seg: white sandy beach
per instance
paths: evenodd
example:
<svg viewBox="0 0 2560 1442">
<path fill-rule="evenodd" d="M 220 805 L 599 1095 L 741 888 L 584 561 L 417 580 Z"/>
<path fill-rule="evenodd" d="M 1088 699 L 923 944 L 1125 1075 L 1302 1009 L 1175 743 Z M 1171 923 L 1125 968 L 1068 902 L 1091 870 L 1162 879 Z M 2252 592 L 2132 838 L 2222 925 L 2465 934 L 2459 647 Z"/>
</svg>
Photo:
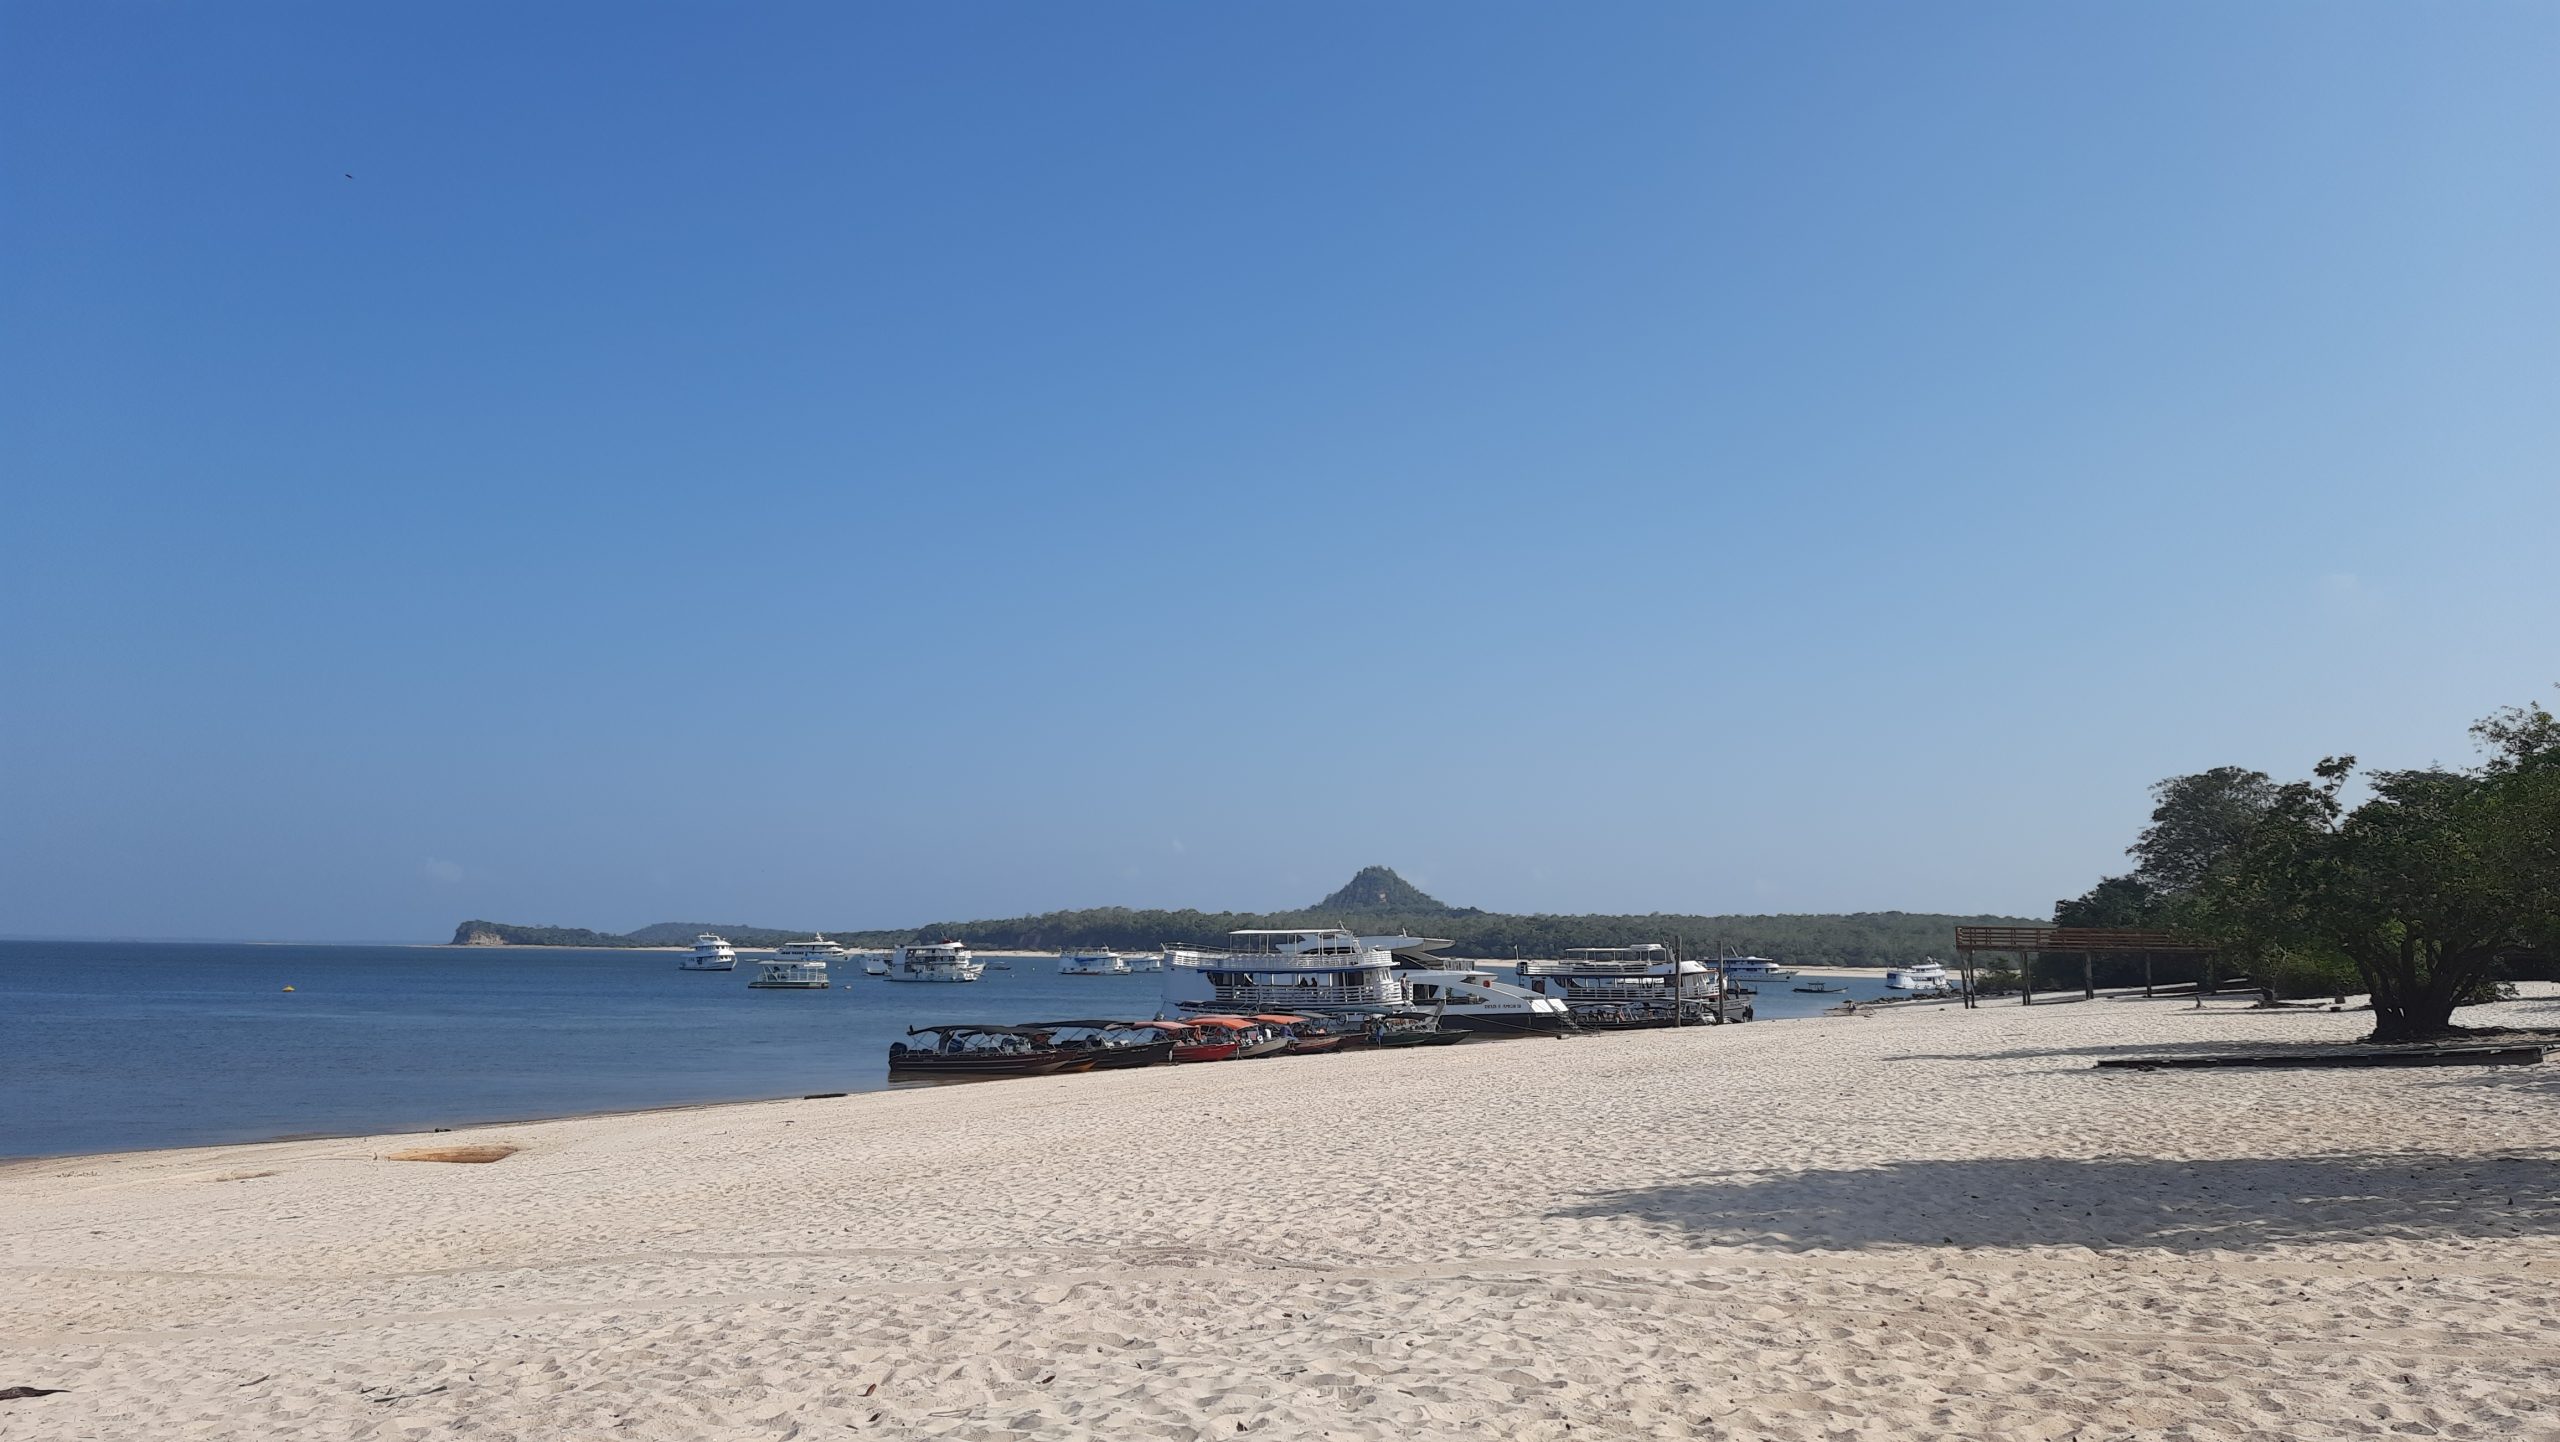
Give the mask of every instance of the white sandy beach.
<svg viewBox="0 0 2560 1442">
<path fill-rule="evenodd" d="M 1170 1069 L 490 1128 L 432 1140 L 522 1147 L 489 1166 L 384 1161 L 414 1136 L 50 1160 L 0 1171 L 0 1383 L 68 1389 L 0 1405 L 0 1438 L 1206 1438 L 2383 1438 L 2560 1439 L 2560 1068 L 2099 1073 L 2096 1053 L 2253 1040 L 2353 1038 L 2366 1017 L 2105 1001 L 2051 1006 L 1928 1007 L 1869 1017 Z M 2548 986 L 2464 1020 L 2560 1026 Z"/>
</svg>

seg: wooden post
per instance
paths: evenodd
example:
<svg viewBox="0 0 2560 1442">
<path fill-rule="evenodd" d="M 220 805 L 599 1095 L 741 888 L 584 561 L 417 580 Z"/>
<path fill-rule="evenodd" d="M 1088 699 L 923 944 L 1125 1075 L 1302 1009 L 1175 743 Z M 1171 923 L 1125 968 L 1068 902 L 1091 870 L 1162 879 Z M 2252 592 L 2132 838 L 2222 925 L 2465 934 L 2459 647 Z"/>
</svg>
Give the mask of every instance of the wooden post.
<svg viewBox="0 0 2560 1442">
<path fill-rule="evenodd" d="M 2033 982 L 2032 973 L 2033 953 L 2022 949 L 2018 952 L 2021 961 L 2019 970 L 2021 995 L 2019 1003 L 2023 1006 L 2032 1004 Z"/>
<path fill-rule="evenodd" d="M 2084 1000 L 2093 1000 L 2095 995 L 2094 984 L 2094 952 L 2084 952 Z"/>
<path fill-rule="evenodd" d="M 1673 1024 L 1676 1029 L 1685 1025 L 1685 982 L 1682 938 L 1676 934 L 1672 950 L 1672 971 L 1669 979 L 1673 1005 L 1674 1019 Z"/>
<path fill-rule="evenodd" d="M 2145 978 L 2144 987 L 2144 996 L 2150 999 L 2153 995 L 2153 954 L 2147 951 L 2143 955 L 2144 974 Z"/>
</svg>

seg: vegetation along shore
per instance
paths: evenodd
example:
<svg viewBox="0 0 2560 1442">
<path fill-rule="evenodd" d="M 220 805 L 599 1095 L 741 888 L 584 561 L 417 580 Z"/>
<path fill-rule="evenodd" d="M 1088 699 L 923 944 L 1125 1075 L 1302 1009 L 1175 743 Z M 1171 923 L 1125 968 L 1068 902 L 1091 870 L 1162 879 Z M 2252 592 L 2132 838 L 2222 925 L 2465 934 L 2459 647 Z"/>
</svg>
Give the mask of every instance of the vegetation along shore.
<svg viewBox="0 0 2560 1442">
<path fill-rule="evenodd" d="M 1791 915 L 1580 915 L 1508 914 L 1442 904 L 1384 866 L 1369 866 L 1329 896 L 1303 909 L 1271 913 L 1216 912 L 1100 907 L 994 920 L 938 921 L 910 929 L 816 928 L 851 947 L 886 947 L 909 941 L 955 939 L 983 949 L 1053 950 L 1063 947 L 1153 948 L 1169 943 L 1211 943 L 1238 929 L 1353 925 L 1370 932 L 1407 931 L 1452 939 L 1458 954 L 1489 957 L 1551 956 L 1570 946 L 1615 946 L 1684 939 L 1694 954 L 1729 952 L 1850 966 L 1885 966 L 1944 951 L 1954 925 L 2025 924 L 2025 918 L 1892 911 Z M 713 931 L 740 946 L 761 947 L 808 936 L 812 931 L 702 922 L 661 922 L 625 933 L 471 920 L 457 925 L 452 944 L 617 947 L 688 945 L 700 932 Z"/>
</svg>

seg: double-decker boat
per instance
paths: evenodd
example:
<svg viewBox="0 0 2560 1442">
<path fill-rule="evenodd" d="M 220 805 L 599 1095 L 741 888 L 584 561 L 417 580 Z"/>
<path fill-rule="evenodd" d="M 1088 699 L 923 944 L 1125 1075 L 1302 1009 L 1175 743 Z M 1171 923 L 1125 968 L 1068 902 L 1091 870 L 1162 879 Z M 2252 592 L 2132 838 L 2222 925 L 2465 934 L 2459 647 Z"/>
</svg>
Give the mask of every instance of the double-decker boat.
<svg viewBox="0 0 2560 1442">
<path fill-rule="evenodd" d="M 736 951 L 725 938 L 707 932 L 698 935 L 691 954 L 679 961 L 678 970 L 708 972 L 726 972 L 734 970 L 737 963 Z"/>
<path fill-rule="evenodd" d="M 1167 1008 L 1188 1013 L 1372 1014 L 1405 1010 L 1410 1004 L 1409 989 L 1395 972 L 1393 954 L 1339 928 L 1287 930 L 1242 930 L 1230 933 L 1231 947 L 1221 951 L 1167 946 L 1162 997 Z"/>
<path fill-rule="evenodd" d="M 1091 1048 L 1057 1045 L 1054 1026 L 949 1025 L 908 1028 L 908 1037 L 932 1037 L 933 1041 L 917 1045 L 894 1041 L 889 1048 L 888 1065 L 890 1078 L 979 1078 L 1046 1075 L 1093 1070 L 1098 1058 Z"/>
<path fill-rule="evenodd" d="M 847 954 L 844 947 L 825 938 L 822 933 L 814 933 L 811 940 L 786 943 L 774 949 L 771 955 L 784 961 L 812 961 L 828 963 L 844 959 Z"/>
<path fill-rule="evenodd" d="M 1106 948 L 1093 950 L 1076 950 L 1062 951 L 1058 969 L 1061 975 L 1099 976 L 1104 975 L 1126 975 L 1132 970 L 1124 958 L 1112 950 Z"/>
<path fill-rule="evenodd" d="M 889 981 L 957 983 L 979 981 L 985 969 L 963 944 L 955 940 L 939 943 L 918 943 L 899 946 L 893 953 L 885 974 Z"/>
<path fill-rule="evenodd" d="M 1927 994 L 1945 992 L 1952 983 L 1942 963 L 1927 957 L 1922 963 L 1887 969 L 1883 982 L 1888 989 Z"/>
<path fill-rule="evenodd" d="M 1526 988 L 1564 1003 L 1578 1026 L 1596 1029 L 1629 1029 L 1748 1018 L 1747 1005 L 1739 1018 L 1730 1018 L 1716 969 L 1704 963 L 1676 958 L 1665 945 L 1650 943 L 1632 946 L 1570 948 L 1565 959 L 1520 962 L 1517 969 Z"/>
</svg>

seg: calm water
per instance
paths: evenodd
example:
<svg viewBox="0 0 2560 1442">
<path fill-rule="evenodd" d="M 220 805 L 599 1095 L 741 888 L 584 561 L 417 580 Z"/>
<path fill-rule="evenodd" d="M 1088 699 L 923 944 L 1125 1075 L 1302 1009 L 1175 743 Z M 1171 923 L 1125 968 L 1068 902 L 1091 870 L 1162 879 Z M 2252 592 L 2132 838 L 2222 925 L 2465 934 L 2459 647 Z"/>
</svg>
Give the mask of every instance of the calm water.
<svg viewBox="0 0 2560 1442">
<path fill-rule="evenodd" d="M 585 1112 L 884 1088 L 886 1047 L 911 1024 L 1153 1015 L 1162 977 L 1060 977 L 1052 960 L 1029 957 L 970 986 L 893 984 L 839 965 L 835 988 L 821 992 L 749 991 L 750 965 L 732 973 L 682 973 L 668 952 L 136 943 L 0 943 L 0 1157 L 262 1140 L 291 1135 L 409 1130 Z M 1796 995 L 1773 981 L 1756 998 L 1761 1019 L 1810 1014 L 1840 998 Z M 1881 995 L 1879 984 L 1859 981 L 1851 995 Z"/>
</svg>

